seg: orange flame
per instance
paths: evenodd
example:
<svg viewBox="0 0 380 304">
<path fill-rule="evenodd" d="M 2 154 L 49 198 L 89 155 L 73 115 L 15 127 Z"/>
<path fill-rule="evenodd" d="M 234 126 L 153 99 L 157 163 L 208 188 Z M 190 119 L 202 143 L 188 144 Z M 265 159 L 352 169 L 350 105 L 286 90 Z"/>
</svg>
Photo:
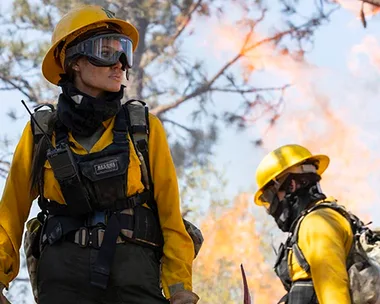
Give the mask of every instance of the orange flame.
<svg viewBox="0 0 380 304">
<path fill-rule="evenodd" d="M 327 71 L 305 62 L 301 54 L 294 54 L 285 49 L 278 49 L 275 45 L 267 43 L 248 52 L 243 51 L 241 47 L 246 37 L 238 28 L 229 26 L 219 26 L 213 36 L 224 39 L 209 39 L 209 44 L 217 49 L 218 53 L 224 60 L 226 55 L 242 54 L 245 58 L 240 62 L 245 81 L 258 83 L 261 79 L 254 78 L 257 70 L 264 70 L 266 74 L 260 76 L 271 81 L 291 82 L 293 86 L 288 92 L 282 115 L 273 128 L 267 129 L 262 120 L 254 124 L 262 133 L 267 152 L 283 144 L 296 143 L 307 146 L 314 154 L 327 154 L 331 160 L 330 166 L 323 176 L 322 187 L 326 194 L 335 196 L 339 201 L 364 219 L 368 221 L 371 204 L 379 198 L 370 185 L 369 175 L 375 180 L 380 179 L 380 164 L 374 152 L 364 140 L 367 136 L 356 119 L 355 106 L 360 107 L 360 104 L 347 104 L 330 96 L 331 86 L 325 81 L 333 76 Z M 247 195 L 241 195 L 236 199 L 232 208 L 225 210 L 218 216 L 212 210 L 202 223 L 201 228 L 205 236 L 205 243 L 201 253 L 195 262 L 194 278 L 194 289 L 208 296 L 204 303 L 241 303 L 242 294 L 237 301 L 225 290 L 226 285 L 241 289 L 241 281 L 238 265 L 243 264 L 247 271 L 248 284 L 251 290 L 254 303 L 273 303 L 281 297 L 284 292 L 279 280 L 274 276 L 273 271 L 268 265 L 267 252 L 262 253 L 263 243 L 268 243 L 265 231 L 256 232 L 262 228 L 259 221 L 249 211 L 253 200 Z M 367 37 L 362 44 L 354 47 L 353 54 L 366 54 L 372 64 L 380 68 L 380 46 L 374 38 Z M 255 32 L 251 39 L 251 44 L 261 40 L 262 36 Z M 355 60 L 350 60 L 351 70 L 355 68 Z M 252 179 L 255 173 L 252 167 Z M 262 114 L 258 112 L 254 116 Z"/>
<path fill-rule="evenodd" d="M 194 264 L 194 289 L 203 295 L 201 303 L 221 303 L 230 304 L 243 303 L 243 289 L 239 265 L 243 263 L 247 276 L 247 280 L 252 296 L 252 303 L 274 303 L 285 293 L 279 281 L 272 270 L 260 249 L 263 241 L 263 235 L 256 232 L 256 221 L 254 215 L 249 211 L 253 196 L 246 194 L 241 194 L 235 201 L 231 208 L 225 209 L 219 215 L 212 209 L 202 222 L 201 229 L 206 238 L 200 254 Z"/>
<path fill-rule="evenodd" d="M 331 165 L 324 175 L 322 185 L 326 193 L 337 197 L 338 201 L 364 217 L 368 214 L 367 210 L 378 197 L 370 186 L 369 176 L 380 179 L 379 172 L 379 164 L 374 153 L 362 139 L 366 134 L 355 120 L 355 104 L 347 105 L 341 101 L 335 100 L 324 91 L 330 88 L 323 87 L 323 80 L 331 76 L 328 71 L 315 67 L 289 52 L 278 50 L 273 44 L 267 43 L 245 54 L 242 64 L 244 77 L 251 82 L 255 76 L 252 72 L 259 69 L 264 69 L 271 81 L 281 79 L 293 83 L 293 88 L 288 93 L 284 110 L 276 126 L 268 131 L 264 128 L 263 123 L 254 123 L 261 129 L 264 139 L 264 147 L 269 151 L 283 144 L 292 143 L 303 144 L 315 153 L 326 153 L 331 159 Z M 223 34 L 230 43 L 224 43 L 224 48 L 239 52 L 244 36 L 238 29 L 229 26 L 229 30 L 223 29 Z M 379 47 L 374 47 L 373 40 L 368 38 L 365 45 L 356 47 L 356 52 L 370 52 L 373 63 L 380 66 Z M 257 33 L 252 39 L 261 39 Z M 334 106 L 339 102 L 340 106 Z M 259 113 L 255 113 L 255 118 Z"/>
</svg>

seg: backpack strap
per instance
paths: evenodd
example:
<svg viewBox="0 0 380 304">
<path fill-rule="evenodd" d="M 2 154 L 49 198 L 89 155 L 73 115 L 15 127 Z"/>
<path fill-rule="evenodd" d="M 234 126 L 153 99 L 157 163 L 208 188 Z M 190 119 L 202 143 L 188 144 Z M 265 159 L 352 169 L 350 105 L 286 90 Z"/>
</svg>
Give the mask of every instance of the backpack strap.
<svg viewBox="0 0 380 304">
<path fill-rule="evenodd" d="M 289 245 L 291 246 L 297 262 L 304 271 L 308 273 L 310 270 L 310 266 L 302 252 L 298 244 L 298 235 L 301 223 L 305 217 L 313 211 L 324 208 L 329 208 L 335 210 L 343 216 L 348 220 L 350 224 L 354 234 L 355 234 L 357 230 L 363 223 L 355 216 L 350 213 L 342 206 L 335 203 L 329 202 L 325 202 L 321 203 L 303 211 L 300 215 L 295 221 L 294 230 L 291 230 L 290 241 Z"/>
<path fill-rule="evenodd" d="M 134 146 L 136 152 L 141 164 L 140 168 L 142 176 L 142 180 L 144 187 L 148 190 L 150 194 L 150 198 L 147 202 L 148 206 L 157 213 L 158 212 L 156 204 L 154 200 L 154 187 L 153 180 L 151 174 L 150 167 L 148 146 L 149 144 L 149 110 L 145 102 L 136 99 L 132 99 L 127 101 L 123 107 L 126 109 L 127 115 L 128 130 Z"/>
</svg>

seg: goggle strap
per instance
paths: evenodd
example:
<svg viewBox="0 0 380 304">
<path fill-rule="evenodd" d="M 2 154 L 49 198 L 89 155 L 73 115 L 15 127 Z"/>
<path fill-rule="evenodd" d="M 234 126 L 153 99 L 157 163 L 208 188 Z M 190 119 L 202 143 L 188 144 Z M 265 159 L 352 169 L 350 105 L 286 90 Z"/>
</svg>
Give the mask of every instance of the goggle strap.
<svg viewBox="0 0 380 304">
<path fill-rule="evenodd" d="M 85 50 L 85 46 L 83 42 L 81 42 L 74 46 L 73 46 L 66 50 L 66 52 L 65 56 L 68 58 L 69 58 L 78 54 L 79 55 L 86 55 L 89 53 Z"/>
</svg>

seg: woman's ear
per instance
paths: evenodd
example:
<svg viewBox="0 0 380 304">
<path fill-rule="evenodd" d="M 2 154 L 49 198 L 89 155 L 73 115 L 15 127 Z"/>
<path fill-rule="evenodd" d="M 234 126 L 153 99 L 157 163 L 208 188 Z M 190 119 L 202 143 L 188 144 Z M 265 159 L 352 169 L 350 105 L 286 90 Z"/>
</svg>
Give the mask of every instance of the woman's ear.
<svg viewBox="0 0 380 304">
<path fill-rule="evenodd" d="M 72 70 L 76 72 L 80 72 L 80 70 L 81 62 L 82 58 L 78 58 L 72 62 L 72 67 L 71 65 Z"/>
<path fill-rule="evenodd" d="M 81 71 L 80 70 L 80 68 L 77 62 L 73 64 L 72 69 L 77 72 Z"/>
</svg>

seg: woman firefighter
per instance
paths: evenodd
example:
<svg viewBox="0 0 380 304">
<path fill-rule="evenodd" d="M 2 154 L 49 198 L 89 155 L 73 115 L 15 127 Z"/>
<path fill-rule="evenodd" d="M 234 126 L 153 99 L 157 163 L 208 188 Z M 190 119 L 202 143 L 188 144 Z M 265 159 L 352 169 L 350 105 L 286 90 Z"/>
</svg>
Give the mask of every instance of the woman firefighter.
<svg viewBox="0 0 380 304">
<path fill-rule="evenodd" d="M 135 27 L 99 6 L 87 5 L 72 10 L 61 19 L 53 32 L 52 43 L 42 63 L 42 71 L 45 78 L 62 89 L 56 110 L 35 112 L 33 119 L 26 126 L 16 149 L 0 204 L 0 304 L 7 301 L 2 292 L 18 274 L 20 261 L 19 254 L 23 231 L 33 200 L 37 198 L 42 211 L 34 222 L 27 223 L 28 229 L 35 229 L 40 235 L 32 246 L 38 265 L 36 275 L 37 288 L 35 296 L 38 303 L 133 303 L 137 304 L 172 303 L 197 303 L 198 297 L 192 290 L 192 262 L 194 258 L 194 243 L 186 229 L 180 213 L 179 193 L 176 174 L 163 126 L 157 117 L 145 111 L 146 107 L 134 104 L 122 105 L 125 78 L 133 63 L 133 53 L 137 48 L 139 35 Z M 146 112 L 146 124 L 138 125 L 140 114 Z M 149 161 L 146 165 L 148 176 L 141 170 L 144 160 Z M 149 133 L 149 141 L 143 139 Z"/>
</svg>

